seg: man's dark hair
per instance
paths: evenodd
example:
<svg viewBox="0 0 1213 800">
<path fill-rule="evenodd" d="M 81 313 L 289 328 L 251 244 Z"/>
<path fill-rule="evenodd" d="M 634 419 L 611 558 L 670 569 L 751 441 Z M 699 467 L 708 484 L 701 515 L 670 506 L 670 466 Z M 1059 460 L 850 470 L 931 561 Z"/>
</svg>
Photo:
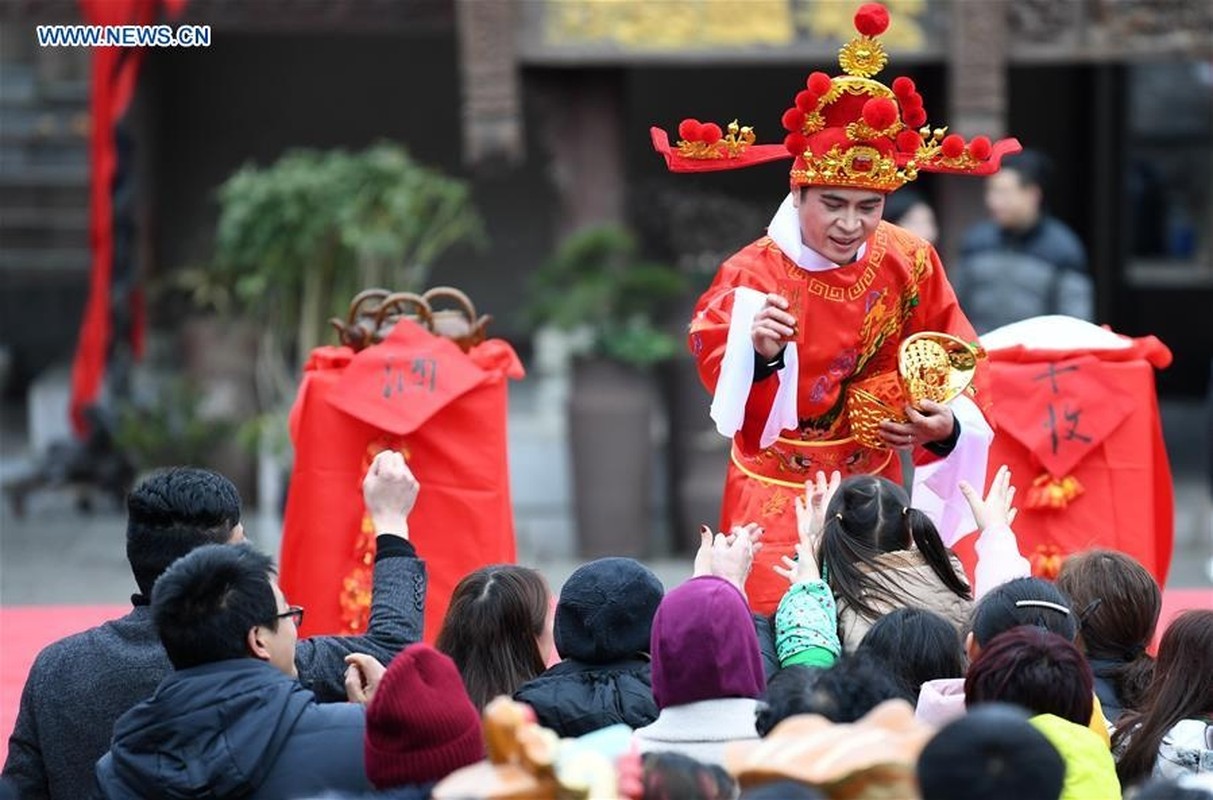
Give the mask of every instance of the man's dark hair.
<svg viewBox="0 0 1213 800">
<path fill-rule="evenodd" d="M 1001 702 L 1020 706 L 1036 714 L 1051 714 L 1081 726 L 1089 724 L 1093 709 L 1093 678 L 1091 669 L 1085 658 L 1073 643 L 1054 633 L 1031 626 L 1021 626 L 998 636 L 983 649 L 966 674 L 964 687 L 966 708 L 972 708 L 984 702 Z"/>
<path fill-rule="evenodd" d="M 1038 627 L 1055 633 L 1073 643 L 1078 633 L 1078 621 L 1069 598 L 1052 583 L 1036 577 L 1015 578 L 992 589 L 980 600 L 972 613 L 972 632 L 978 645 L 984 647 L 997 636 L 1016 627 L 1028 625 Z"/>
<path fill-rule="evenodd" d="M 1047 189 L 1052 170 L 1052 160 L 1039 150 L 1026 149 L 1021 152 L 1004 157 L 1001 162 L 1001 170 L 1006 171 L 1013 171 L 1019 178 L 1022 186 L 1038 186 L 1043 193 Z"/>
<path fill-rule="evenodd" d="M 169 565 L 197 547 L 207 544 L 222 544 L 229 541 L 232 529 L 240 522 L 241 501 L 235 486 L 225 477 L 209 470 L 187 467 L 174 467 L 154 473 L 139 484 L 128 496 L 127 557 L 140 591 L 145 597 L 151 593 L 152 586 Z"/>
<path fill-rule="evenodd" d="M 778 672 L 768 681 L 766 697 L 756 716 L 756 731 L 764 738 L 784 719 L 799 714 L 818 714 L 835 723 L 849 723 L 857 721 L 882 702 L 903 696 L 896 681 L 880 664 L 862 656 L 847 656 L 825 670 L 799 665 L 786 667 Z"/>
<path fill-rule="evenodd" d="M 856 650 L 856 655 L 866 656 L 884 665 L 890 674 L 900 685 L 903 698 L 916 705 L 922 684 L 929 680 L 964 677 L 966 658 L 958 631 L 952 623 L 937 613 L 922 608 L 908 607 L 896 609 L 877 620 L 865 635 Z"/>
<path fill-rule="evenodd" d="M 276 631 L 278 606 L 270 581 L 275 572 L 272 560 L 249 545 L 203 545 L 173 563 L 157 581 L 152 592 L 151 609 L 155 626 L 168 656 L 176 670 L 225 660 L 248 657 L 247 633 L 258 624 Z"/>
<path fill-rule="evenodd" d="M 806 784 L 791 780 L 779 780 L 744 789 L 737 800 L 825 800 L 826 796 L 817 789 Z"/>
<path fill-rule="evenodd" d="M 724 800 L 736 796 L 736 782 L 720 765 L 704 763 L 683 754 L 675 752 L 653 752 L 642 755 L 644 798 L 648 800 L 683 800 L 687 798 L 698 798 L 702 800 Z"/>
<path fill-rule="evenodd" d="M 1017 708 L 996 703 L 977 708 L 946 726 L 927 743 L 918 760 L 917 772 L 923 800 L 968 800 L 975 797 L 984 800 L 1058 800 L 1064 785 L 1065 763 L 1050 741 L 1028 722 L 1028 715 Z"/>
</svg>

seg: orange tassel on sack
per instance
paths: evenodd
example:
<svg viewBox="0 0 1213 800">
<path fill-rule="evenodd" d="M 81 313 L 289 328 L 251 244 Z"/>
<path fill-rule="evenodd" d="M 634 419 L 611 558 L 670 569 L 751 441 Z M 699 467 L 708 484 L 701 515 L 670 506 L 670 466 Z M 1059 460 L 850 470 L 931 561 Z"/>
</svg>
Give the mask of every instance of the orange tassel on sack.
<svg viewBox="0 0 1213 800">
<path fill-rule="evenodd" d="M 1025 507 L 1037 509 L 1064 509 L 1075 499 L 1084 493 L 1084 488 L 1074 476 L 1070 475 L 1059 480 L 1052 477 L 1049 473 L 1045 472 L 1034 480 L 1026 496 Z"/>
<path fill-rule="evenodd" d="M 1048 580 L 1055 580 L 1060 571 L 1064 557 L 1060 550 L 1054 545 L 1038 545 L 1029 560 L 1031 564 L 1033 576 Z"/>
</svg>

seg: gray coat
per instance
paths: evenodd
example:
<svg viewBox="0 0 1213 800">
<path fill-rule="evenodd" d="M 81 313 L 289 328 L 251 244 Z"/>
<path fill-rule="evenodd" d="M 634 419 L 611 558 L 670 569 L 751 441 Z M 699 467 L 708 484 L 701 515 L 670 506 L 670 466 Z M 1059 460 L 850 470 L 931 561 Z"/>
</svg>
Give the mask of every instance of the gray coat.
<svg viewBox="0 0 1213 800">
<path fill-rule="evenodd" d="M 74 800 L 86 796 L 93 784 L 94 764 L 109 748 L 115 722 L 125 712 L 149 697 L 171 670 L 147 606 L 139 605 L 124 617 L 68 637 L 46 647 L 36 659 L 26 681 L 3 773 L 24 800 L 47 798 Z M 307 638 L 299 640 L 295 659 L 301 684 L 323 702 L 344 701 L 344 655 L 355 652 L 368 653 L 386 665 L 403 647 L 421 639 L 426 588 L 426 568 L 411 545 L 393 537 L 380 537 L 373 579 L 372 605 L 367 633 L 363 636 Z"/>
<path fill-rule="evenodd" d="M 948 266 L 947 275 L 965 314 L 979 334 L 1025 319 L 1048 314 L 1062 314 L 1090 321 L 1094 319 L 1094 293 L 1083 246 L 1073 232 L 1057 219 L 1045 215 L 1029 232 L 1017 233 L 1002 230 L 992 222 L 979 223 L 967 232 L 959 261 Z"/>
<path fill-rule="evenodd" d="M 96 763 L 96 797 L 112 800 L 199 798 L 203 797 L 284 798 L 307 796 L 328 789 L 354 791 L 370 790 L 363 759 L 365 708 L 352 703 L 318 704 L 311 693 L 270 664 L 250 657 L 212 663 L 171 673 L 150 697 L 123 714 L 115 724 L 112 748 Z"/>
</svg>

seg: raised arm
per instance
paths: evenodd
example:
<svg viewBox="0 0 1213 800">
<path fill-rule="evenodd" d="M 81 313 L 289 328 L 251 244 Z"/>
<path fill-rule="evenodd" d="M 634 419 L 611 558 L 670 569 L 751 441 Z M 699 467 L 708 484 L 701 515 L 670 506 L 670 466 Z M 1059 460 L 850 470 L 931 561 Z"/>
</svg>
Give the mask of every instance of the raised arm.
<svg viewBox="0 0 1213 800">
<path fill-rule="evenodd" d="M 363 482 L 363 495 L 366 508 L 377 535 L 368 631 L 360 636 L 316 636 L 298 642 L 296 658 L 300 682 L 315 693 L 321 702 L 338 702 L 347 700 L 346 677 L 347 669 L 346 656 L 356 653 L 367 654 L 382 664 L 388 664 L 396 654 L 406 646 L 421 639 L 427 583 L 425 566 L 409 540 L 408 517 L 415 503 L 420 487 L 400 453 L 385 450 L 374 459 Z"/>
</svg>

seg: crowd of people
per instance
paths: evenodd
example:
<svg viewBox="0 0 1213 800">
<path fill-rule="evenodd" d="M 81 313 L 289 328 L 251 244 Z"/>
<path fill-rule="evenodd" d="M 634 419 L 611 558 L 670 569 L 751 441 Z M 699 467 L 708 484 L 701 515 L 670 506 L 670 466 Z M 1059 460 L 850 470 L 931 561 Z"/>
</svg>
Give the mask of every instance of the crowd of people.
<svg viewBox="0 0 1213 800">
<path fill-rule="evenodd" d="M 764 533 L 756 524 L 718 533 L 704 527 L 690 580 L 668 591 L 649 569 L 631 558 L 601 558 L 576 569 L 555 598 L 540 572 L 518 565 L 485 565 L 458 583 L 434 648 L 420 641 L 426 581 L 425 562 L 409 540 L 408 515 L 421 488 L 400 454 L 388 451 L 377 456 L 363 482 L 364 502 L 378 534 L 370 628 L 361 636 L 298 638 L 304 609 L 291 605 L 277 585 L 273 562 L 243 539 L 239 497 L 227 479 L 206 469 L 176 468 L 151 475 L 128 498 L 127 554 L 139 589 L 129 615 L 49 645 L 38 657 L 27 680 L 3 775 L 3 793 L 22 798 L 429 797 L 443 779 L 486 758 L 482 713 L 497 697 L 511 697 L 529 706 L 537 724 L 566 740 L 625 725 L 640 773 L 625 794 L 653 800 L 831 796 L 838 784 L 801 779 L 808 755 L 781 780 L 748 781 L 729 748 L 769 742 L 791 753 L 809 718 L 836 744 L 849 741 L 880 762 L 881 739 L 859 732 L 876 717 L 904 714 L 921 740 L 911 758 L 913 792 L 922 798 L 1213 798 L 1213 610 L 1184 611 L 1163 631 L 1156 658 L 1149 653 L 1161 607 L 1161 591 L 1148 571 L 1122 553 L 1096 550 L 1069 557 L 1055 583 L 1032 576 L 1015 543 L 1011 475 L 1001 468 L 985 497 L 963 485 L 977 522 L 979 562 L 971 583 L 926 516 L 910 507 L 904 490 L 883 478 L 816 475 L 796 504 L 799 543 L 775 568 L 788 587 L 773 616 L 753 613 L 744 590 Z M 877 774 L 857 797 L 900 797 Z"/>
</svg>

